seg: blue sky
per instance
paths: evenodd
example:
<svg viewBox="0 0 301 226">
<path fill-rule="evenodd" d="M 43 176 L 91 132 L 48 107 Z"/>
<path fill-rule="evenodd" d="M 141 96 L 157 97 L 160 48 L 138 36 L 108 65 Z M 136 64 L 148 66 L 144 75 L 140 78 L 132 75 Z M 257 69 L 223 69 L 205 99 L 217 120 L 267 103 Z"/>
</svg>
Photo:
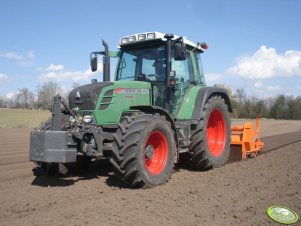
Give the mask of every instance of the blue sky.
<svg viewBox="0 0 301 226">
<path fill-rule="evenodd" d="M 172 33 L 188 37 L 191 41 L 206 41 L 209 45 L 209 49 L 203 54 L 202 58 L 206 81 L 208 85 L 223 83 L 235 90 L 243 87 L 248 95 L 263 97 L 281 94 L 292 95 L 301 95 L 301 0 L 238 0 L 226 1 L 210 0 L 162 1 L 154 0 L 150 1 L 136 0 L 127 1 L 73 0 L 30 0 L 26 1 L 8 0 L 0 0 L 0 96 L 6 95 L 10 96 L 21 88 L 28 88 L 33 91 L 40 85 L 49 80 L 56 81 L 66 90 L 70 90 L 73 82 L 84 84 L 89 82 L 93 78 L 101 79 L 101 73 L 94 74 L 89 71 L 89 55 L 91 51 L 102 49 L 101 42 L 102 38 L 106 40 L 112 50 L 116 49 L 119 38 L 128 34 L 149 31 L 157 31 L 165 33 Z M 112 73 L 116 68 L 111 68 Z"/>
</svg>

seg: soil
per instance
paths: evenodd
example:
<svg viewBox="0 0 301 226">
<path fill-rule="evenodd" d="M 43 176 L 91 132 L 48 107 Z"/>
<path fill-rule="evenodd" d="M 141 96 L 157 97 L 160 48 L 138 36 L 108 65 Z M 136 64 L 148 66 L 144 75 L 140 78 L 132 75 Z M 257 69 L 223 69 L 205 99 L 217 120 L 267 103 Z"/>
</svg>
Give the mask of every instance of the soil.
<svg viewBox="0 0 301 226">
<path fill-rule="evenodd" d="M 282 205 L 291 208 L 301 216 L 301 126 L 295 123 L 291 126 L 285 122 L 276 121 L 265 124 L 278 129 L 267 129 L 263 139 L 265 146 L 260 155 L 254 158 L 241 161 L 239 153 L 233 147 L 230 160 L 226 165 L 220 168 L 204 172 L 193 171 L 180 164 L 176 166 L 172 177 L 166 184 L 149 189 L 132 189 L 124 188 L 112 175 L 110 165 L 105 161 L 95 161 L 84 173 L 68 177 L 33 176 L 32 171 L 35 165 L 28 161 L 29 139 L 29 129 L 0 129 L 0 225 L 164 225 L 279 225 L 267 217 L 266 209 L 273 205 Z"/>
</svg>

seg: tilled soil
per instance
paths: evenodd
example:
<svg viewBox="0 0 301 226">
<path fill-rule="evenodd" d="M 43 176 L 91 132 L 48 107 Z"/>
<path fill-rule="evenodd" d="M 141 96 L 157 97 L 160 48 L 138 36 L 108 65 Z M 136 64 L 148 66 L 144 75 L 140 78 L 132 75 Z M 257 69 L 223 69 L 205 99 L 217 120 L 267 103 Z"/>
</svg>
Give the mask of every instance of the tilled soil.
<svg viewBox="0 0 301 226">
<path fill-rule="evenodd" d="M 28 161 L 29 129 L 0 129 L 0 225 L 279 225 L 267 217 L 266 210 L 270 205 L 282 205 L 292 208 L 301 216 L 301 142 L 295 142 L 301 139 L 300 128 L 293 131 L 283 130 L 289 133 L 264 138 L 265 148 L 257 158 L 240 161 L 239 156 L 233 148 L 229 163 L 220 168 L 205 172 L 199 172 L 193 171 L 181 165 L 177 165 L 171 179 L 166 184 L 149 189 L 140 189 L 136 190 L 124 188 L 112 175 L 110 165 L 104 161 L 97 161 L 84 173 L 69 177 L 50 177 L 44 176 L 34 177 L 31 170 L 36 166 Z"/>
</svg>

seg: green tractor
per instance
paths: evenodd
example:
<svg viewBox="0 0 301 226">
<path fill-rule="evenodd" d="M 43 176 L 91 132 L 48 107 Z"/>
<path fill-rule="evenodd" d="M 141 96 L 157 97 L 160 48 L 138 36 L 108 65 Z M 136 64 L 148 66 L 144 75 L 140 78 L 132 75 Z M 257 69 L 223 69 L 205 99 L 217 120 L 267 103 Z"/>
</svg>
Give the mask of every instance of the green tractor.
<svg viewBox="0 0 301 226">
<path fill-rule="evenodd" d="M 103 55 L 103 83 L 93 79 L 91 84 L 83 85 L 71 91 L 69 95 L 69 105 L 57 94 L 54 98 L 51 120 L 39 130 L 31 131 L 30 142 L 30 160 L 36 163 L 46 171 L 57 167 L 72 165 L 84 161 L 106 158 L 112 164 L 114 174 L 129 187 L 141 188 L 150 187 L 165 183 L 171 176 L 175 164 L 182 160 L 198 170 L 207 170 L 222 166 L 229 159 L 230 143 L 230 120 L 228 112 L 232 112 L 230 101 L 225 89 L 214 87 L 207 87 L 205 83 L 200 56 L 208 46 L 204 43 L 194 43 L 183 37 L 155 32 L 146 32 L 127 36 L 120 39 L 118 52 L 109 51 L 107 43 L 103 41 L 105 51 L 97 52 L 92 52 L 90 58 L 92 71 L 96 71 L 98 63 L 97 55 Z M 110 57 L 117 58 L 115 81 L 110 81 Z"/>
</svg>

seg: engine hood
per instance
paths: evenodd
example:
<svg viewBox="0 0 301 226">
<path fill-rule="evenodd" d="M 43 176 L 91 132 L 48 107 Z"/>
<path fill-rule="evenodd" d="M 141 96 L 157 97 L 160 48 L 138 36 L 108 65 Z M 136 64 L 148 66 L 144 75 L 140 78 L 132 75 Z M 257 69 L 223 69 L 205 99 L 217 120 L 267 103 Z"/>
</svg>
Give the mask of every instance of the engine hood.
<svg viewBox="0 0 301 226">
<path fill-rule="evenodd" d="M 113 82 L 96 82 L 98 83 L 94 83 L 81 86 L 74 89 L 70 92 L 69 97 L 69 105 L 71 109 L 84 110 L 93 110 L 95 109 L 98 98 L 103 88 L 114 84 Z"/>
</svg>

